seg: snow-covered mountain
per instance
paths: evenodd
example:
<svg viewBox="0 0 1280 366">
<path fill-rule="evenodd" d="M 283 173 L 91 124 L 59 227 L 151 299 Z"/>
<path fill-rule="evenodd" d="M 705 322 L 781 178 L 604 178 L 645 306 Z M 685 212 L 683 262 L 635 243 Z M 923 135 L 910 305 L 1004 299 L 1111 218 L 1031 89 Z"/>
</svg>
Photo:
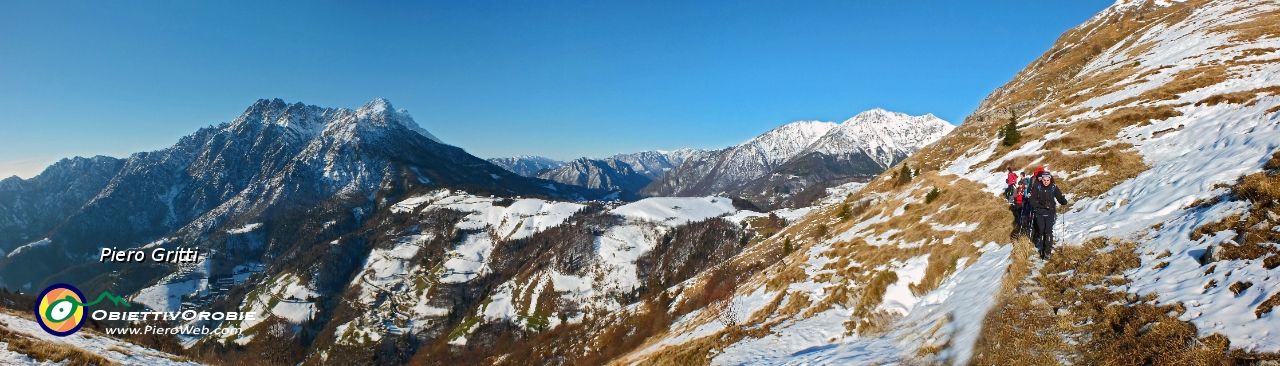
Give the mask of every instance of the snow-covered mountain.
<svg viewBox="0 0 1280 366">
<path fill-rule="evenodd" d="M 6 253 L 19 246 L 33 241 L 50 230 L 86 203 L 98 195 L 123 166 L 123 160 L 102 156 L 90 158 L 79 157 L 62 160 L 48 167 L 38 176 L 23 180 L 15 176 L 0 180 L 0 212 L 8 214 L 0 216 L 0 251 Z"/>
<path fill-rule="evenodd" d="M 708 153 L 687 161 L 661 177 L 643 190 L 642 194 L 658 196 L 669 195 L 681 196 L 690 195 L 729 194 L 743 197 L 762 207 L 805 206 L 820 196 L 825 189 L 855 180 L 870 178 L 951 131 L 955 127 L 933 115 L 913 116 L 874 108 L 841 123 L 806 121 L 790 123 L 732 147 Z"/>
<path fill-rule="evenodd" d="M 882 168 L 887 169 L 906 157 L 943 137 L 955 128 L 951 124 L 932 115 L 912 116 L 898 112 L 891 112 L 878 108 L 860 113 L 836 126 L 795 156 L 817 153 L 833 156 L 850 155 L 864 155 L 868 157 Z"/>
<path fill-rule="evenodd" d="M 154 243 L 189 246 L 249 245 L 242 253 L 249 257 L 280 248 L 263 248 L 261 243 L 222 242 L 226 226 L 254 223 L 323 205 L 367 212 L 378 205 L 377 194 L 421 186 L 466 187 L 474 190 L 578 199 L 603 197 L 605 193 L 516 175 L 456 148 L 432 140 L 404 110 L 395 111 L 387 101 L 379 98 L 356 110 L 289 104 L 277 99 L 258 101 L 232 122 L 202 129 L 166 149 L 136 154 L 122 161 L 109 158 L 64 160 L 29 180 L 6 179 L 0 191 L 0 233 L 6 246 L 21 243 L 23 249 L 11 248 L 0 262 L 0 285 L 27 290 L 70 278 L 89 280 L 116 269 L 98 262 L 96 253 L 103 247 L 131 248 Z M 150 277 L 128 277 L 96 284 L 121 294 L 138 290 Z"/>
<path fill-rule="evenodd" d="M 585 158 L 580 158 L 567 163 L 561 167 L 540 172 L 534 175 L 538 178 L 594 189 L 615 190 L 620 190 L 634 193 L 651 182 L 651 179 L 633 169 L 631 165 L 618 159 L 611 159 L 597 160 Z"/>
<path fill-rule="evenodd" d="M 663 173 L 678 165 L 690 157 L 705 153 L 705 151 L 688 148 L 682 148 L 674 151 L 654 150 L 628 154 L 618 154 L 604 159 L 580 158 L 567 163 L 554 161 L 540 162 L 531 157 L 522 156 L 514 158 L 490 159 L 490 161 L 502 160 L 494 164 L 509 164 L 513 165 L 524 164 L 527 168 L 515 167 L 507 169 L 514 171 L 527 171 L 536 166 L 550 166 L 524 175 L 587 188 L 624 191 L 629 195 L 633 195 Z"/>
<path fill-rule="evenodd" d="M 644 151 L 636 153 L 626 154 L 618 154 L 610 157 L 604 160 L 615 160 L 623 162 L 627 164 L 636 172 L 647 177 L 651 180 L 657 178 L 667 171 L 679 165 L 689 158 L 705 153 L 706 151 L 686 147 L 672 151 L 658 150 Z"/>
<path fill-rule="evenodd" d="M 932 115 L 912 116 L 903 113 L 874 109 L 859 114 L 843 122 L 829 131 L 802 151 L 774 169 L 771 173 L 744 184 L 733 193 L 761 207 L 804 207 L 825 194 L 827 189 L 851 182 L 864 182 L 953 130 L 954 126 Z"/>
<path fill-rule="evenodd" d="M 732 147 L 708 152 L 686 160 L 657 179 L 640 193 L 651 196 L 692 196 L 707 195 L 731 191 L 741 184 L 766 174 L 810 145 L 837 125 L 831 122 L 799 121 L 781 126 Z"/>
<path fill-rule="evenodd" d="M 623 205 L 588 202 L 578 203 L 484 197 L 452 190 L 419 190 L 378 213 L 386 218 L 367 227 L 378 235 L 372 250 L 327 317 L 308 301 L 305 306 L 270 300 L 277 294 L 306 299 L 308 285 L 300 277 L 286 273 L 268 281 L 258 297 L 241 305 L 304 325 L 315 318 L 328 320 L 306 361 L 339 364 L 368 363 L 369 351 L 411 333 L 423 345 L 409 362 L 437 362 L 449 364 L 489 364 L 516 354 L 520 364 L 541 364 L 556 358 L 572 364 L 601 364 L 629 349 L 624 346 L 598 348 L 606 335 L 641 341 L 652 333 L 632 328 L 661 326 L 662 322 L 615 324 L 593 321 L 631 310 L 641 299 L 652 298 L 663 289 L 715 268 L 804 211 L 778 211 L 772 215 L 738 210 L 730 197 L 653 197 Z M 339 239 L 335 246 L 359 242 L 361 236 Z M 229 337 L 218 341 L 253 342 L 245 337 Z M 251 329 L 258 324 L 228 324 Z"/>
<path fill-rule="evenodd" d="M 565 165 L 565 162 L 544 157 L 529 155 L 519 155 L 514 157 L 496 158 L 486 159 L 492 163 L 517 174 L 528 177 L 534 177 L 538 173 L 544 170 L 558 168 Z"/>
</svg>

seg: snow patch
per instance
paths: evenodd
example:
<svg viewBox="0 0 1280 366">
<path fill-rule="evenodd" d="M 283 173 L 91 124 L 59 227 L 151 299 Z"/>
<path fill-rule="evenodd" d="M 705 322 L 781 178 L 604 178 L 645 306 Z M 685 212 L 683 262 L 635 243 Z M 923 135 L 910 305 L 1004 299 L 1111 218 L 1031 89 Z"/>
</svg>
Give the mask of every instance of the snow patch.
<svg viewBox="0 0 1280 366">
<path fill-rule="evenodd" d="M 737 211 L 733 206 L 730 198 L 710 196 L 708 197 L 660 197 L 648 198 L 616 208 L 610 213 L 633 219 L 654 222 L 665 226 L 672 227 L 691 222 L 733 213 Z"/>
</svg>

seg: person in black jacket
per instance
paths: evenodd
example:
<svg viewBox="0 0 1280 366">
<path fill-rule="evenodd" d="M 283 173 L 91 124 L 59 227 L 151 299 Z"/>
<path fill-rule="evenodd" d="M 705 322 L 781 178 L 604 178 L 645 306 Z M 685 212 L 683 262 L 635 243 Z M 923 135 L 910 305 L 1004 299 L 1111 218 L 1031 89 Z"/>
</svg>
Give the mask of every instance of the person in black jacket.
<svg viewBox="0 0 1280 366">
<path fill-rule="evenodd" d="M 1047 260 L 1051 254 L 1053 243 L 1053 229 L 1056 218 L 1056 204 L 1060 203 L 1064 205 L 1068 203 L 1062 193 L 1052 181 L 1052 175 L 1046 171 L 1039 174 L 1036 178 L 1036 182 L 1029 189 L 1028 203 L 1032 208 L 1034 230 L 1033 239 L 1039 249 L 1041 259 Z"/>
</svg>

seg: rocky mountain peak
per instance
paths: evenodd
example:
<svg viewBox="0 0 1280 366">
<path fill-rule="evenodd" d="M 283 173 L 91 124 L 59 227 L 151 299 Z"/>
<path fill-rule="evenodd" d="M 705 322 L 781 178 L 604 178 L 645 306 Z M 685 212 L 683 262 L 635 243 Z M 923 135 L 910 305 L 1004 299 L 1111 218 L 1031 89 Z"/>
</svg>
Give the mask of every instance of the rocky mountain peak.
<svg viewBox="0 0 1280 366">
<path fill-rule="evenodd" d="M 438 143 L 443 143 L 441 140 L 420 126 L 416 122 L 406 109 L 395 109 L 387 99 L 378 97 L 364 105 L 355 112 L 360 119 L 366 119 L 375 120 L 386 123 L 394 123 L 399 124 L 410 130 L 422 135 Z"/>
</svg>

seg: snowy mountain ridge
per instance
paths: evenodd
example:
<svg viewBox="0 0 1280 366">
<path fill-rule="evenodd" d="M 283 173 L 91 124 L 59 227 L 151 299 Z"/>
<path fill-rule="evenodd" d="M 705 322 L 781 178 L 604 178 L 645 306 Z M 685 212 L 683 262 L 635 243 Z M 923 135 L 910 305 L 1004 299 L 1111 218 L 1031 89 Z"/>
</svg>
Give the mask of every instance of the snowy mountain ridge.
<svg viewBox="0 0 1280 366">
<path fill-rule="evenodd" d="M 756 161 L 759 165 L 749 164 L 732 164 L 742 170 L 730 171 L 744 175 L 754 175 L 764 173 L 750 170 L 755 166 L 771 168 L 797 155 L 839 125 L 832 122 L 810 121 L 797 121 L 778 127 L 725 150 L 728 161 Z"/>
<path fill-rule="evenodd" d="M 661 150 L 653 150 L 627 154 L 616 154 L 604 160 L 615 160 L 627 163 L 633 169 L 637 172 L 651 179 L 656 178 L 668 170 L 682 163 L 689 158 L 706 152 L 704 150 L 694 149 L 686 147 L 671 151 Z"/>
<path fill-rule="evenodd" d="M 683 162 L 689 157 L 705 153 L 706 151 L 688 148 L 683 148 L 672 151 L 655 150 L 626 154 L 618 154 L 602 159 L 597 159 L 584 157 L 567 162 L 562 162 L 540 157 L 522 155 L 511 158 L 488 159 L 492 162 L 519 174 L 593 189 L 624 191 L 633 194 L 667 171 Z"/>
<path fill-rule="evenodd" d="M 616 159 L 597 160 L 585 158 L 580 158 L 569 162 L 558 168 L 543 171 L 536 174 L 537 178 L 594 189 L 619 190 L 635 192 L 647 185 L 652 180 L 638 172 L 629 164 L 623 161 Z"/>
<path fill-rule="evenodd" d="M 951 132 L 955 128 L 951 124 L 932 115 L 912 116 L 899 112 L 892 112 L 877 108 L 859 114 L 843 122 L 828 132 L 797 155 L 817 152 L 832 155 L 859 153 L 867 155 L 886 169 L 898 161 Z"/>
<path fill-rule="evenodd" d="M 540 156 L 528 155 L 518 155 L 513 157 L 495 158 L 487 159 L 489 162 L 522 176 L 531 177 L 544 170 L 558 168 L 565 165 L 566 162 Z"/>
<path fill-rule="evenodd" d="M 955 127 L 932 115 L 914 116 L 877 109 L 863 112 L 841 123 L 814 121 L 797 121 L 776 128 L 734 146 L 709 152 L 690 159 L 658 178 L 640 193 L 650 196 L 691 196 L 720 194 L 745 195 L 758 205 L 768 206 L 800 196 L 816 199 L 822 189 L 841 184 L 854 177 L 869 177 L 886 169 L 915 151 L 937 140 Z M 800 175 L 800 180 L 790 179 Z M 804 193 L 808 190 L 819 193 Z"/>
</svg>

